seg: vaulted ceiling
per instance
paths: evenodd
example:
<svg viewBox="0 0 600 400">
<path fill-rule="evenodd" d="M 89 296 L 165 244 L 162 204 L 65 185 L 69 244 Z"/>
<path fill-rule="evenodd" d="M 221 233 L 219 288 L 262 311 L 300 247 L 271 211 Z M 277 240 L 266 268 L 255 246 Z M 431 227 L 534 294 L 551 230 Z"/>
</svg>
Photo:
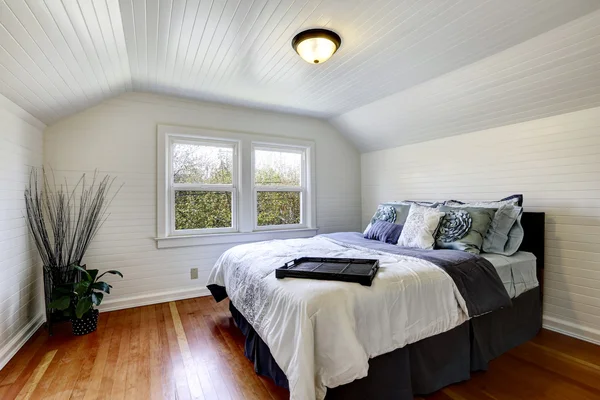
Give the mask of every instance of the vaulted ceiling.
<svg viewBox="0 0 600 400">
<path fill-rule="evenodd" d="M 593 107 L 600 106 L 600 11 L 596 11 L 562 26 L 479 61 L 358 108 L 332 119 L 331 123 L 342 132 L 363 152 L 398 146 L 527 121 Z"/>
<path fill-rule="evenodd" d="M 0 0 L 0 93 L 48 124 L 126 91 L 145 91 L 328 118 L 363 150 L 381 149 L 381 140 L 387 145 L 413 142 L 535 116 L 599 102 L 600 0 L 161 0 Z M 326 64 L 312 65 L 301 60 L 290 46 L 291 38 L 300 30 L 323 26 L 338 32 L 343 40 L 340 50 Z"/>
</svg>

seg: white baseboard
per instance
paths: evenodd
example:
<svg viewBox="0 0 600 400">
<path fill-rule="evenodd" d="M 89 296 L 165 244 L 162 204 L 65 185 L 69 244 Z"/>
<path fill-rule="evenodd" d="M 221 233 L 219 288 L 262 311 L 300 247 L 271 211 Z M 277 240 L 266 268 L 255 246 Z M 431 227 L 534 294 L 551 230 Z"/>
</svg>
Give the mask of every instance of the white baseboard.
<svg viewBox="0 0 600 400">
<path fill-rule="evenodd" d="M 45 317 L 43 313 L 35 317 L 17 332 L 14 336 L 0 351 L 0 371 L 10 360 L 43 324 L 45 321 Z"/>
<path fill-rule="evenodd" d="M 167 291 L 128 297 L 107 300 L 100 305 L 99 310 L 102 312 L 112 311 L 142 306 L 162 303 L 210 295 L 210 291 L 205 287 L 199 287 L 197 288 L 189 288 L 171 291 Z"/>
<path fill-rule="evenodd" d="M 548 316 L 543 316 L 543 327 L 546 329 L 579 339 L 581 340 L 600 345 L 600 331 L 592 328 L 586 327 L 556 318 Z"/>
</svg>

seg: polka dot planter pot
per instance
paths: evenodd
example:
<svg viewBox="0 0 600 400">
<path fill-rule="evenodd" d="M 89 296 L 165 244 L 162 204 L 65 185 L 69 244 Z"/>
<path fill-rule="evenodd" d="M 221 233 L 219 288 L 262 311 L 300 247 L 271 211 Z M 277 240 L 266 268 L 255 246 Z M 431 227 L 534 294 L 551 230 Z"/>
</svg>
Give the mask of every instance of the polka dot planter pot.
<svg viewBox="0 0 600 400">
<path fill-rule="evenodd" d="M 98 322 L 99 312 L 97 309 L 94 309 L 80 319 L 72 319 L 72 330 L 73 334 L 79 336 L 88 334 L 96 331 Z"/>
</svg>

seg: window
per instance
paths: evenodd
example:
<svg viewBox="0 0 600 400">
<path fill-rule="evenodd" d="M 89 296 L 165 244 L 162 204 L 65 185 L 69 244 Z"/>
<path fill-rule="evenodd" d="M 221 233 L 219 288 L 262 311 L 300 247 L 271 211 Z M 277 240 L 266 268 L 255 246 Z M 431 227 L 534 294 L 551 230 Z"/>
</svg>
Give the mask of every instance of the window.
<svg viewBox="0 0 600 400">
<path fill-rule="evenodd" d="M 236 230 L 236 220 L 235 215 L 237 172 L 236 152 L 237 147 L 235 143 L 215 141 L 211 142 L 202 140 L 194 141 L 173 139 L 170 144 L 170 164 L 171 168 L 170 191 L 172 202 L 171 232 L 175 233 L 230 232 Z"/>
<path fill-rule="evenodd" d="M 175 247 L 181 245 L 239 242 L 279 238 L 309 236 L 316 233 L 316 222 L 314 182 L 314 146 L 312 142 L 239 133 L 158 125 L 158 247 Z M 169 239 L 180 239 L 177 244 Z"/>
<path fill-rule="evenodd" d="M 254 207 L 256 217 L 255 222 L 256 229 L 299 226 L 304 224 L 303 217 L 303 208 L 305 193 L 305 178 L 304 169 L 305 149 L 259 146 L 253 147 Z"/>
</svg>

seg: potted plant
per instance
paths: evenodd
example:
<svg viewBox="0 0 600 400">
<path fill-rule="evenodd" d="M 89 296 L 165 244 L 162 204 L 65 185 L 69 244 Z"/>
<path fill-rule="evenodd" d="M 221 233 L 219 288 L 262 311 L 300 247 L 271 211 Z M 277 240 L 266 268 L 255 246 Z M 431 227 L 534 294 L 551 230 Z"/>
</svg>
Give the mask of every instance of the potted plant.
<svg viewBox="0 0 600 400">
<path fill-rule="evenodd" d="M 65 317 L 48 305 L 55 297 L 54 290 L 62 285 L 80 281 L 84 267 L 77 269 L 73 266 L 83 266 L 82 260 L 92 240 L 108 217 L 107 208 L 121 188 L 110 195 L 112 185 L 115 179 L 107 175 L 101 179 L 96 171 L 90 181 L 84 173 L 75 184 L 68 185 L 66 178 L 64 184 L 57 184 L 53 174 L 49 178 L 44 168 L 40 177 L 36 168 L 32 168 L 29 182 L 24 194 L 28 225 L 43 264 L 43 271 L 46 314 L 46 325 L 51 336 L 53 323 Z"/>
<path fill-rule="evenodd" d="M 98 275 L 99 271 L 95 269 L 89 270 L 75 265 L 74 269 L 78 270 L 81 274 L 81 280 L 77 282 L 62 285 L 55 288 L 54 295 L 54 299 L 48 306 L 52 308 L 61 311 L 71 319 L 73 335 L 84 335 L 93 332 L 97 329 L 97 325 L 99 312 L 94 306 L 99 306 L 103 299 L 105 293 L 109 294 L 112 286 L 107 283 L 99 280 L 107 273 L 124 277 L 119 271 L 114 270 L 110 270 Z"/>
</svg>

